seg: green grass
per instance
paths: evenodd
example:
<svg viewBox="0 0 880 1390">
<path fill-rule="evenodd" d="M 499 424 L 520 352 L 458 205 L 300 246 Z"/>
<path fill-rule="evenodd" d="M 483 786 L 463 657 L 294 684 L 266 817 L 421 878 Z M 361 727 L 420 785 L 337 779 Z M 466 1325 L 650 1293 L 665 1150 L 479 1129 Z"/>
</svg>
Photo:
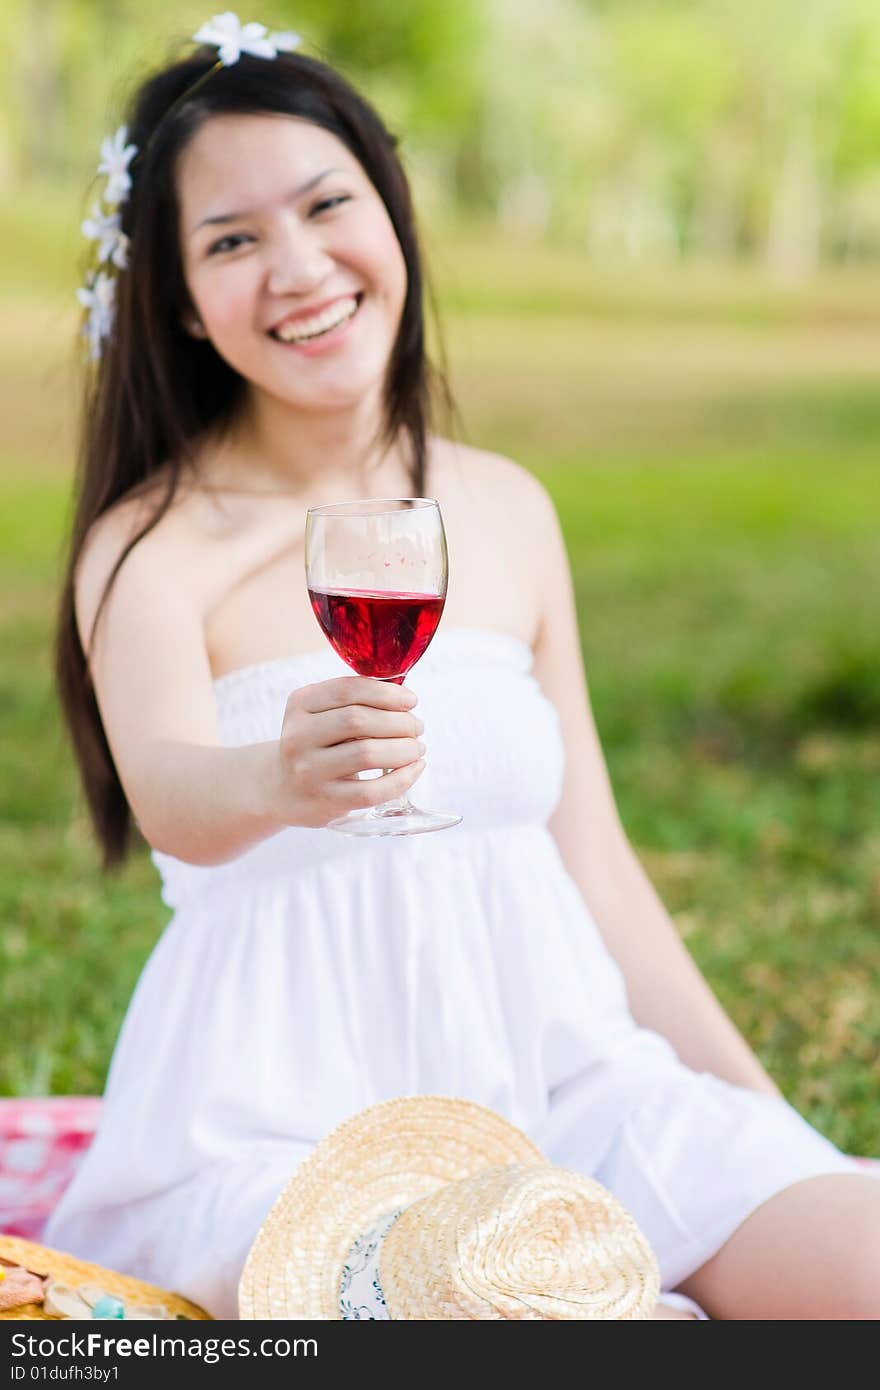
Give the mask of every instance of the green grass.
<svg viewBox="0 0 880 1390">
<path fill-rule="evenodd" d="M 470 438 L 518 458 L 545 479 L 558 504 L 571 556 L 592 700 L 625 825 L 696 959 L 733 1017 L 795 1106 L 843 1148 L 880 1154 L 878 923 L 880 916 L 880 645 L 875 598 L 880 567 L 880 492 L 876 480 L 880 385 L 859 319 L 868 312 L 846 286 L 822 285 L 786 311 L 773 301 L 744 312 L 742 285 L 685 286 L 678 316 L 661 311 L 673 290 L 664 283 L 638 314 L 623 289 L 606 286 L 603 312 L 583 314 L 599 293 L 594 272 L 586 273 L 567 314 L 558 302 L 573 274 L 537 257 L 529 292 L 547 291 L 546 313 L 508 297 L 513 272 L 503 256 L 496 272 L 504 293 L 481 283 L 468 248 L 455 263 L 463 288 L 450 295 L 449 340 Z M 100 875 L 52 695 L 48 645 L 67 495 L 64 410 L 44 411 L 43 359 L 58 361 L 56 338 L 42 333 L 46 309 L 34 306 L 27 354 L 0 340 L 0 357 L 12 364 L 18 410 L 0 459 L 0 642 L 0 897 L 6 1045 L 0 1056 L 0 1093 L 100 1091 L 116 1032 L 141 965 L 167 919 L 152 866 L 143 852 L 118 879 Z"/>
</svg>

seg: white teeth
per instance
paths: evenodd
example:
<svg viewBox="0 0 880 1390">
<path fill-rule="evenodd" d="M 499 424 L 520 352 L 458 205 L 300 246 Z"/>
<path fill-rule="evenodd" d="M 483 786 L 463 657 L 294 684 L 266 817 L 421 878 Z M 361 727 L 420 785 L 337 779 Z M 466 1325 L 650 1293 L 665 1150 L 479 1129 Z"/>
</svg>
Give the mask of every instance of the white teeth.
<svg viewBox="0 0 880 1390">
<path fill-rule="evenodd" d="M 289 321 L 279 326 L 274 332 L 276 336 L 286 343 L 302 341 L 328 331 L 351 317 L 358 307 L 358 300 L 352 296 L 333 304 L 322 312 L 306 320 Z"/>
</svg>

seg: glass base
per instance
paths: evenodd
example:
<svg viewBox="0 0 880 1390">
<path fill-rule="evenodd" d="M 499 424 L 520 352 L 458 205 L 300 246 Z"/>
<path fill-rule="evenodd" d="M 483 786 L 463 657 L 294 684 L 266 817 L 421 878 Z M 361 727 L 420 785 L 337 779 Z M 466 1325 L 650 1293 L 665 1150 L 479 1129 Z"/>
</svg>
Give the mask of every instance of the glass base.
<svg viewBox="0 0 880 1390">
<path fill-rule="evenodd" d="M 385 811 L 375 809 L 353 812 L 329 822 L 325 828 L 355 836 L 378 836 L 409 835 L 451 828 L 462 821 L 461 814 L 423 811 L 411 806 L 405 809 Z"/>
</svg>

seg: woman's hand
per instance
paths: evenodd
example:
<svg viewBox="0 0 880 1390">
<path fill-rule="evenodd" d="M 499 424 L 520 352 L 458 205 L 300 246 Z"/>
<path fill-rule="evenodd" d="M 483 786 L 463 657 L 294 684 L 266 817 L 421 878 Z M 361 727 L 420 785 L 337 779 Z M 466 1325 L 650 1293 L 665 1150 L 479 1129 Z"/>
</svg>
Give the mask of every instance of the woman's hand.
<svg viewBox="0 0 880 1390">
<path fill-rule="evenodd" d="M 287 825 L 318 828 L 351 811 L 368 808 L 408 792 L 424 768 L 424 745 L 418 740 L 424 726 L 412 711 L 418 697 L 405 687 L 369 677 L 352 676 L 332 679 L 298 688 L 288 697 L 278 749 L 279 755 L 278 813 Z M 387 769 L 382 776 L 360 779 L 358 772 L 378 768 Z"/>
</svg>

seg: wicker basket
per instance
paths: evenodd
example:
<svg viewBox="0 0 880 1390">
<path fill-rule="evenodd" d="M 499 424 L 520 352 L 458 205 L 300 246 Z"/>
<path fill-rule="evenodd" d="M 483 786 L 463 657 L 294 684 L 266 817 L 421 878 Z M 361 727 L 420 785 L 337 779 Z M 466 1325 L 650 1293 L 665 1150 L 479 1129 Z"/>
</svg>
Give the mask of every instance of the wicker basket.
<svg viewBox="0 0 880 1390">
<path fill-rule="evenodd" d="M 129 1302 L 141 1305 L 162 1303 L 174 1317 L 197 1320 L 210 1320 L 210 1315 L 198 1306 L 175 1294 L 136 1279 L 78 1259 L 68 1254 L 14 1236 L 0 1235 L 0 1256 L 43 1277 L 51 1276 L 60 1281 L 75 1286 L 88 1283 L 100 1285 L 106 1292 Z M 44 1312 L 41 1304 L 28 1304 L 0 1312 L 0 1318 L 12 1320 L 62 1320 Z"/>
</svg>

